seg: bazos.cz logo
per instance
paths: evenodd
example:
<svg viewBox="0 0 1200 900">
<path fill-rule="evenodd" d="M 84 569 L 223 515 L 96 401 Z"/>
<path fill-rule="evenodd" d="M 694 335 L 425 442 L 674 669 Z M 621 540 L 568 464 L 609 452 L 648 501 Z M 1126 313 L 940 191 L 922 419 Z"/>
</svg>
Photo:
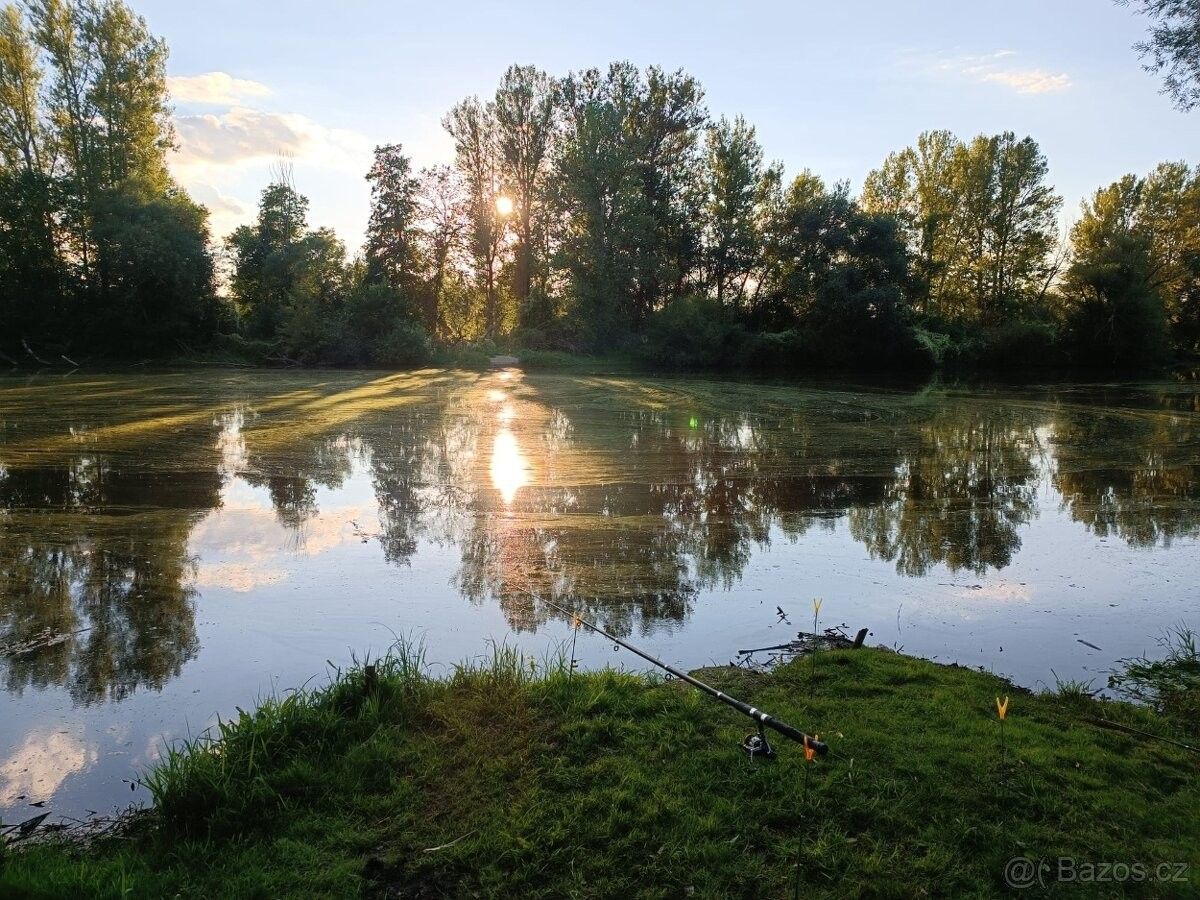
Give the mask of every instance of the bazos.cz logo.
<svg viewBox="0 0 1200 900">
<path fill-rule="evenodd" d="M 1035 886 L 1046 887 L 1051 884 L 1094 884 L 1159 883 L 1187 883 L 1190 879 L 1190 865 L 1185 862 L 1096 861 L 1080 860 L 1072 857 L 1038 858 L 1019 856 L 1007 861 L 1004 871 L 1004 881 L 1010 888 L 1021 889 Z"/>
</svg>

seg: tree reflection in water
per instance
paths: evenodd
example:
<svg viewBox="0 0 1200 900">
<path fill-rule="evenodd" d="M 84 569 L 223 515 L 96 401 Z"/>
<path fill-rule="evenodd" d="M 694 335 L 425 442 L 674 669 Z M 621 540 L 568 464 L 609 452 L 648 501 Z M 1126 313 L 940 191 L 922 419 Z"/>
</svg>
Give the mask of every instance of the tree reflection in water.
<svg viewBox="0 0 1200 900">
<path fill-rule="evenodd" d="M 0 502 L 8 512 L 0 531 L 0 643 L 12 651 L 0 655 L 0 669 L 8 692 L 54 684 L 65 686 L 76 703 L 87 704 L 122 698 L 142 687 L 160 689 L 199 650 L 194 621 L 195 590 L 190 586 L 193 561 L 188 554 L 188 538 L 193 524 L 219 501 L 220 476 L 215 469 L 148 475 L 124 472 L 104 463 L 79 460 L 56 468 L 7 470 L 0 479 Z M 56 510 L 50 521 L 39 510 Z"/>
<path fill-rule="evenodd" d="M 390 563 L 409 566 L 425 544 L 457 549 L 454 585 L 472 603 L 497 602 L 513 629 L 535 630 L 551 612 L 535 595 L 578 609 L 622 635 L 687 621 L 701 592 L 735 586 L 755 554 L 775 540 L 801 541 L 812 528 L 841 529 L 904 576 L 924 576 L 938 566 L 982 575 L 1012 563 L 1044 491 L 1076 521 L 1101 536 L 1116 535 L 1139 548 L 1200 536 L 1196 392 L 1185 388 L 1091 394 L 1071 389 L 992 395 L 945 391 L 836 391 L 783 385 L 431 372 L 381 376 L 273 375 L 215 383 L 202 392 L 183 377 L 163 376 L 155 387 L 132 375 L 59 396 L 52 386 L 10 391 L 0 452 L 0 647 L 13 648 L 48 634 L 64 638 L 34 653 L 0 653 L 0 670 L 8 690 L 63 684 L 79 704 L 120 698 L 141 687 L 160 689 L 197 651 L 192 533 L 235 484 L 260 489 L 295 550 L 321 515 L 320 492 L 337 492 L 361 475 L 369 481 L 383 555 Z M 94 399 L 119 395 L 122 403 L 105 419 Z"/>
<path fill-rule="evenodd" d="M 850 532 L 873 556 L 896 562 L 897 571 L 908 576 L 925 576 L 934 565 L 944 564 L 953 572 L 965 570 L 978 575 L 1008 566 L 1021 544 L 1020 531 L 1037 513 L 1036 491 L 1043 459 L 1035 425 L 984 410 L 956 408 L 937 411 L 905 437 L 896 452 L 895 475 L 886 482 L 881 500 L 870 505 L 856 505 L 850 512 Z"/>
<path fill-rule="evenodd" d="M 1067 418 L 1056 430 L 1054 486 L 1071 518 L 1101 537 L 1116 536 L 1135 547 L 1169 546 L 1176 538 L 1200 538 L 1200 412 L 1196 407 L 1200 394 L 1184 396 L 1161 395 L 1150 409 L 1115 409 Z"/>
</svg>

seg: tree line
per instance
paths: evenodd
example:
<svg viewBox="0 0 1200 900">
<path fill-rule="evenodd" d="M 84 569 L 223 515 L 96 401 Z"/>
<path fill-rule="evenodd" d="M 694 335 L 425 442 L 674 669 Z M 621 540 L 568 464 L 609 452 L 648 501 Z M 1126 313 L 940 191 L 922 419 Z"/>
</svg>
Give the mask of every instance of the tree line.
<svg viewBox="0 0 1200 900">
<path fill-rule="evenodd" d="M 0 9 L 0 323 L 0 349 L 10 358 L 64 353 L 148 354 L 209 341 L 217 331 L 223 313 L 215 291 L 214 264 L 204 210 L 170 178 L 166 156 L 175 144 L 165 80 L 166 45 L 124 3 L 31 0 Z"/>
<path fill-rule="evenodd" d="M 442 121 L 454 144 L 454 160 L 417 171 L 399 143 L 377 147 L 369 173 L 371 206 L 365 246 L 352 255 L 331 229 L 313 228 L 290 166 L 281 165 L 261 196 L 256 219 L 214 246 L 203 209 L 171 180 L 165 160 L 174 143 L 164 72 L 166 47 L 118 0 L 31 0 L 3 11 L 0 34 L 0 351 L 8 355 L 181 355 L 215 346 L 266 361 L 355 365 L 416 365 L 454 348 L 620 352 L 674 367 L 998 367 L 1068 365 L 1134 370 L 1194 357 L 1200 347 L 1200 169 L 1175 161 L 1100 189 L 1086 202 L 1069 234 L 1059 234 L 1062 199 L 1048 182 L 1047 160 L 1035 140 L 1008 132 L 963 139 L 946 131 L 928 131 L 867 175 L 860 195 L 806 170 L 789 178 L 780 163 L 768 161 L 751 123 L 709 115 L 700 83 L 688 73 L 621 62 L 556 78 L 532 66 L 510 66 L 491 97 L 463 99 Z"/>
</svg>

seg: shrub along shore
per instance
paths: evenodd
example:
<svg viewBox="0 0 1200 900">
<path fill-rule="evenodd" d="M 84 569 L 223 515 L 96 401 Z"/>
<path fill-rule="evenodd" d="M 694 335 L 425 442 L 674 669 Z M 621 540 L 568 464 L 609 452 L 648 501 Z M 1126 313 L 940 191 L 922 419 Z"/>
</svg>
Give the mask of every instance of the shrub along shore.
<svg viewBox="0 0 1200 900">
<path fill-rule="evenodd" d="M 157 802 L 118 831 L 82 846 L 47 841 L 0 854 L 0 894 L 7 896 L 697 896 L 994 895 L 1005 889 L 1006 864 L 1017 856 L 1047 863 L 1042 880 L 1101 880 L 1100 891 L 1182 895 L 1200 891 L 1200 794 L 1196 702 L 1200 668 L 1193 645 L 1177 645 L 1165 662 L 1131 666 L 1123 684 L 1146 704 L 1095 700 L 1078 684 L 1035 695 L 990 674 L 874 649 L 828 651 L 760 674 L 737 668 L 705 669 L 702 678 L 829 742 L 830 755 L 807 762 L 800 746 L 779 739 L 775 761 L 751 760 L 738 747 L 751 722 L 680 683 L 619 671 L 574 673 L 562 661 L 534 662 L 502 647 L 487 664 L 461 668 L 444 680 L 427 677 L 419 656 L 400 650 L 367 668 L 341 672 L 323 689 L 275 698 L 221 726 L 213 741 L 176 749 L 145 779 Z M 1002 731 L 996 702 L 1008 696 Z"/>
</svg>

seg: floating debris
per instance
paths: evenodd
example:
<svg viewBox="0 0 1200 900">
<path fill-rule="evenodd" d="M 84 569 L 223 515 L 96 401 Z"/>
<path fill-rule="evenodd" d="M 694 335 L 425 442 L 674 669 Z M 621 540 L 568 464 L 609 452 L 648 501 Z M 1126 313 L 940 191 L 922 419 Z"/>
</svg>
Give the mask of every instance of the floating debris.
<svg viewBox="0 0 1200 900">
<path fill-rule="evenodd" d="M 14 641 L 7 643 L 0 643 L 0 656 L 17 656 L 35 652 L 65 643 L 78 634 L 89 631 L 91 627 L 69 632 L 55 632 L 48 628 L 44 629 L 28 639 Z"/>
<path fill-rule="evenodd" d="M 765 670 L 798 657 L 807 655 L 820 651 L 839 649 L 854 649 L 862 646 L 865 639 L 869 633 L 868 629 L 862 628 L 852 637 L 847 630 L 847 625 L 843 623 L 826 629 L 820 634 L 798 632 L 795 640 L 771 646 L 738 650 L 739 661 L 732 664 L 754 670 Z M 757 660 L 753 658 L 757 654 L 767 654 L 764 660 Z"/>
<path fill-rule="evenodd" d="M 48 821 L 51 812 L 43 812 L 21 822 L 8 825 L 0 825 L 0 844 L 14 845 L 20 842 L 35 842 L 51 838 L 58 841 L 69 841 L 83 847 L 95 839 L 127 832 L 151 815 L 145 808 L 133 804 L 123 810 L 109 815 L 104 815 L 90 811 L 86 818 L 59 815 L 56 821 Z"/>
</svg>

